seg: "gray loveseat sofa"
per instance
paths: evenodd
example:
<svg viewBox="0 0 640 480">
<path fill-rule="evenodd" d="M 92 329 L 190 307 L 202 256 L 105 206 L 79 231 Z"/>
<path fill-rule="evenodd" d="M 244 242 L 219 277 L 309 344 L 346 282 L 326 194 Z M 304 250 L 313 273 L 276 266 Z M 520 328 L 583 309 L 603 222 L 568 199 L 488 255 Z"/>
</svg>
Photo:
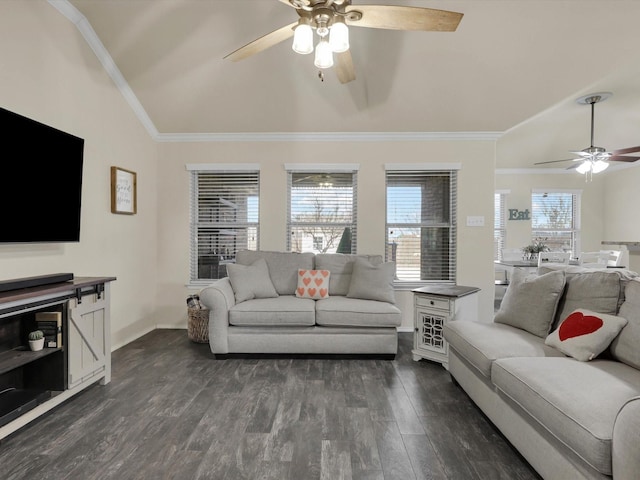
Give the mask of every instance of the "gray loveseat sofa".
<svg viewBox="0 0 640 480">
<path fill-rule="evenodd" d="M 371 354 L 392 357 L 397 353 L 397 327 L 401 322 L 401 311 L 395 304 L 392 285 L 395 264 L 382 261 L 382 256 L 335 254 L 294 253 L 244 250 L 237 253 L 235 265 L 228 265 L 228 277 L 217 280 L 200 291 L 200 300 L 209 311 L 209 342 L 212 353 L 220 355 L 238 353 L 263 354 Z M 324 283 L 320 271 L 328 282 Z M 306 285 L 301 280 L 312 282 Z"/>
<path fill-rule="evenodd" d="M 536 277 L 517 272 L 492 323 L 450 321 L 445 328 L 444 335 L 449 344 L 449 369 L 453 378 L 528 461 L 546 479 L 605 479 L 628 480 L 640 478 L 640 281 L 633 272 L 570 268 L 540 268 Z M 595 318 L 607 320 L 601 325 Z"/>
</svg>

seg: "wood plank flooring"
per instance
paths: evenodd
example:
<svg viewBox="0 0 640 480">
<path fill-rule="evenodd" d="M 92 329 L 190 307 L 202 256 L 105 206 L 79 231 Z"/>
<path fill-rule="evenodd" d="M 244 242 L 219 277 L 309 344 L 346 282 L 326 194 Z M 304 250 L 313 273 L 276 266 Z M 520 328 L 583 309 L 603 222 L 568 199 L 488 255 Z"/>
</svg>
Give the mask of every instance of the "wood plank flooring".
<svg viewBox="0 0 640 480">
<path fill-rule="evenodd" d="M 448 372 L 436 363 L 411 361 L 411 334 L 400 333 L 399 353 L 394 361 L 357 358 L 240 358 L 214 359 L 206 345 L 188 341 L 186 330 L 156 330 L 114 352 L 112 382 L 106 386 L 95 385 L 0 443 L 0 477 L 4 480 L 35 479 L 106 479 L 323 480 L 397 480 L 422 479 L 443 480 L 540 479 L 536 474 L 480 412 L 462 390 L 451 382 Z"/>
</svg>

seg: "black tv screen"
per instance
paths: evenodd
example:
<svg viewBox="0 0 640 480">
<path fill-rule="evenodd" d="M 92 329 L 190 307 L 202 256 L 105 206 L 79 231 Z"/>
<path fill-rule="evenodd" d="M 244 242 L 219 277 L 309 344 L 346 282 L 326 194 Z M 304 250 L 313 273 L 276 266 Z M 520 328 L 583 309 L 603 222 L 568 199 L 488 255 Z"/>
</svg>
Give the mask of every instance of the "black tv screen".
<svg viewBox="0 0 640 480">
<path fill-rule="evenodd" d="M 84 139 L 75 136 L 0 107 L 0 129 L 3 139 L 0 181 L 0 243 L 78 242 L 80 238 L 82 183 Z"/>
</svg>

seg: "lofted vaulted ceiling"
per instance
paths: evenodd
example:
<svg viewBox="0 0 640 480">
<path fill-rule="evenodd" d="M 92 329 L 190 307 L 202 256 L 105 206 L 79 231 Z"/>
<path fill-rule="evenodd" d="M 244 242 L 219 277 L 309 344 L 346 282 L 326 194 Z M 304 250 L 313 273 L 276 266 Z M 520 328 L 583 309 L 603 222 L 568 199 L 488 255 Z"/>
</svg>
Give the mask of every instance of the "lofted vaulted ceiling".
<svg viewBox="0 0 640 480">
<path fill-rule="evenodd" d="M 597 106 L 596 142 L 610 149 L 640 144 L 640 83 L 638 76 L 640 61 L 640 2 L 633 0 L 454 0 L 428 1 L 404 0 L 352 0 L 356 7 L 358 3 L 418 6 L 464 13 L 457 31 L 449 33 L 350 28 L 351 48 L 357 79 L 343 86 L 329 69 L 321 82 L 311 56 L 293 53 L 290 39 L 237 63 L 222 58 L 252 40 L 297 20 L 296 11 L 278 0 L 67 0 L 88 21 L 159 134 L 277 132 L 505 132 L 519 125 L 537 126 L 546 152 L 532 153 L 533 159 L 498 166 L 529 166 L 546 154 L 546 159 L 561 158 L 568 151 L 589 146 L 589 109 L 575 103 L 575 98 L 592 91 L 612 91 L 615 96 Z"/>
</svg>

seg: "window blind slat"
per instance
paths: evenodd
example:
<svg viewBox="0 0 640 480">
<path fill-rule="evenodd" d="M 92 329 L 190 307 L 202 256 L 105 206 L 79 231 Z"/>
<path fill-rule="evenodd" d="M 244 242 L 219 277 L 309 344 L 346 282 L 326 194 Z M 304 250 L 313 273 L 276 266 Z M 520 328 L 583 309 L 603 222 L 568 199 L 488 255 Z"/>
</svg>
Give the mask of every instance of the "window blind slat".
<svg viewBox="0 0 640 480">
<path fill-rule="evenodd" d="M 198 170 L 191 170 L 191 251 L 190 272 L 191 282 L 215 279 L 226 276 L 226 265 L 235 261 L 236 252 L 241 249 L 257 249 L 259 234 L 259 171 L 239 171 L 229 172 Z"/>
<path fill-rule="evenodd" d="M 386 229 L 387 245 L 385 255 L 387 261 L 396 261 L 396 280 L 403 282 L 455 282 L 456 266 L 456 222 L 457 194 L 457 175 L 455 171 L 415 171 L 407 170 L 397 171 L 387 170 L 386 175 Z"/>
<path fill-rule="evenodd" d="M 506 244 L 506 194 L 502 193 L 496 193 L 494 196 L 494 260 L 502 260 L 502 252 Z"/>
<path fill-rule="evenodd" d="M 581 195 L 577 193 L 547 191 L 543 193 L 537 192 L 532 193 L 532 239 L 541 238 L 551 251 L 570 251 L 577 255 L 580 251 L 579 207 L 580 207 Z"/>
<path fill-rule="evenodd" d="M 287 247 L 289 251 L 301 252 L 312 251 L 316 253 L 355 253 L 356 240 L 356 192 L 357 176 L 356 172 L 334 172 L 290 171 L 288 177 L 288 202 Z"/>
</svg>

